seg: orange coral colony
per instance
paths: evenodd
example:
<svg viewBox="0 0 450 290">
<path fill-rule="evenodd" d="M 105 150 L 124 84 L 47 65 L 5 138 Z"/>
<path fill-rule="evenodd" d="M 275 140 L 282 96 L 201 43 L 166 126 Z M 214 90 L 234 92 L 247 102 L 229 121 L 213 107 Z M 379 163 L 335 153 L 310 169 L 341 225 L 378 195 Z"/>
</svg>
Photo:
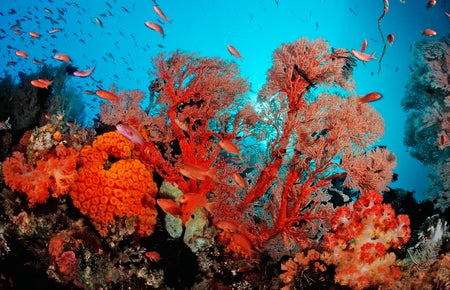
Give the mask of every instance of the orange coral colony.
<svg viewBox="0 0 450 290">
<path fill-rule="evenodd" d="M 133 143 L 117 132 L 109 132 L 100 136 L 90 145 L 84 146 L 80 152 L 80 167 L 78 171 L 79 179 L 74 183 L 70 194 L 74 204 L 81 212 L 89 217 L 96 228 L 103 237 L 107 236 L 109 227 L 115 224 L 118 219 L 135 217 L 134 226 L 138 235 L 147 236 L 153 233 L 157 212 L 155 206 L 155 196 L 158 189 L 152 178 L 152 171 L 137 159 L 132 158 Z"/>
</svg>

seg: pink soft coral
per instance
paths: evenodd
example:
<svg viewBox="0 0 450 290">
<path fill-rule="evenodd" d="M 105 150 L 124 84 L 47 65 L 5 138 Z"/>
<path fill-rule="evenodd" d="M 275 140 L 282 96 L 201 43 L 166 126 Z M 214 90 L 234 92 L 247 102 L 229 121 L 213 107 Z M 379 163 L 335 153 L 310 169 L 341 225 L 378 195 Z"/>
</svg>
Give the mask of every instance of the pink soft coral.
<svg viewBox="0 0 450 290">
<path fill-rule="evenodd" d="M 51 192 L 53 197 L 56 197 L 68 193 L 70 186 L 75 180 L 77 176 L 76 169 L 76 160 L 79 153 L 72 148 L 68 148 L 63 145 L 58 145 L 55 149 L 55 155 L 47 154 L 45 159 L 36 161 L 36 167 L 32 167 L 26 160 L 22 152 L 13 152 L 13 155 L 5 160 L 3 164 L 3 173 L 5 182 L 12 190 L 19 191 L 26 193 L 29 204 L 33 206 L 37 203 L 44 203 L 49 197 Z"/>
</svg>

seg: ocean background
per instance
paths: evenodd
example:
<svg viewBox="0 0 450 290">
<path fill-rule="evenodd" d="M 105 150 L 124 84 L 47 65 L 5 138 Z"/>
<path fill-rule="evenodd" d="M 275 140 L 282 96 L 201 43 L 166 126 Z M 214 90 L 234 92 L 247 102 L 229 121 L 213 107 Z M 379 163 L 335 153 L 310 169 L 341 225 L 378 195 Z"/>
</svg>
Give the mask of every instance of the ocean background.
<svg viewBox="0 0 450 290">
<path fill-rule="evenodd" d="M 92 76 L 84 79 L 72 77 L 69 81 L 84 105 L 80 109 L 81 122 L 88 127 L 99 111 L 99 104 L 104 101 L 95 96 L 84 94 L 85 90 L 109 89 L 112 84 L 119 89 L 139 89 L 147 93 L 152 71 L 152 59 L 160 53 L 178 50 L 191 53 L 196 52 L 199 56 L 214 57 L 236 61 L 241 69 L 241 75 L 247 78 L 252 86 L 248 98 L 255 99 L 257 92 L 265 82 L 266 72 L 271 66 L 272 52 L 281 45 L 305 37 L 310 39 L 325 38 L 333 48 L 359 49 L 364 39 L 368 40 L 367 53 L 375 53 L 376 59 L 364 64 L 359 62 L 354 71 L 357 94 L 362 95 L 374 91 L 382 93 L 384 98 L 371 104 L 385 117 L 386 133 L 378 144 L 386 146 L 396 154 L 398 166 L 395 171 L 400 177 L 391 187 L 415 191 L 417 199 L 422 200 L 426 198 L 423 193 L 427 183 L 427 170 L 420 162 L 412 158 L 403 144 L 405 114 L 401 107 L 401 100 L 405 94 L 405 86 L 411 74 L 412 50 L 415 42 L 426 37 L 420 33 L 427 27 L 437 31 L 436 39 L 450 32 L 449 19 L 444 12 L 450 12 L 450 1 L 438 0 L 435 7 L 426 10 L 427 1 L 422 0 L 390 1 L 389 11 L 381 21 L 381 27 L 384 35 L 395 34 L 395 40 L 392 46 L 388 45 L 379 70 L 379 62 L 383 49 L 383 41 L 378 30 L 378 19 L 383 12 L 384 0 L 278 0 L 185 1 L 181 0 L 153 1 L 47 1 L 3 0 L 0 9 L 0 28 L 1 78 L 8 74 L 17 78 L 20 72 L 29 73 L 37 71 L 40 67 L 31 61 L 35 59 L 50 65 L 60 65 L 59 61 L 52 58 L 55 53 L 64 53 L 71 57 L 73 65 L 82 70 L 97 66 Z M 143 24 L 147 21 L 159 23 L 164 29 L 164 37 Z M 165 22 L 152 10 L 156 3 L 172 22 Z M 234 45 L 244 58 L 240 61 L 227 51 L 227 45 Z M 30 55 L 28 59 L 16 56 L 16 50 L 24 50 Z M 33 38 L 28 34 L 32 31 L 42 34 L 40 38 Z M 61 32 L 49 34 L 48 30 L 61 27 Z M 13 60 L 17 65 L 6 65 Z"/>
</svg>

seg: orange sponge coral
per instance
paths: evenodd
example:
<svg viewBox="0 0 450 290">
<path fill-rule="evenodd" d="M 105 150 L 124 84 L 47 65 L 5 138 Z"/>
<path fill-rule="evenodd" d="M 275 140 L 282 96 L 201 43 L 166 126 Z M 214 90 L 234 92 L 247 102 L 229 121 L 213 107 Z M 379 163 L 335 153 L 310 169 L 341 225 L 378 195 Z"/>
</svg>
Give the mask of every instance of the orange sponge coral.
<svg viewBox="0 0 450 290">
<path fill-rule="evenodd" d="M 117 132 L 108 132 L 98 137 L 91 146 L 86 144 L 80 152 L 80 167 L 78 171 L 78 181 L 74 183 L 70 194 L 74 204 L 81 212 L 89 217 L 102 236 L 107 236 L 109 226 L 113 225 L 117 219 L 135 217 L 134 226 L 139 235 L 146 236 L 153 233 L 157 213 L 154 199 L 157 191 L 157 187 L 152 178 L 152 171 L 145 166 L 141 161 L 132 158 L 132 151 L 135 145 Z"/>
</svg>

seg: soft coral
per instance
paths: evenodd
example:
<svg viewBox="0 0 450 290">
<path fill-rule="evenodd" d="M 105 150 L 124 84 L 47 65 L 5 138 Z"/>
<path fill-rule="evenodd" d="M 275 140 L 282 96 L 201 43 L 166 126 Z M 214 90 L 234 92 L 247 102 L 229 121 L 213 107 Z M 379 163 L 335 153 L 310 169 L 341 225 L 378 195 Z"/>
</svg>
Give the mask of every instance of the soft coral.
<svg viewBox="0 0 450 290">
<path fill-rule="evenodd" d="M 47 154 L 45 159 L 36 161 L 36 167 L 29 166 L 22 152 L 13 152 L 13 155 L 5 160 L 3 164 L 3 173 L 6 184 L 12 189 L 26 193 L 29 204 L 33 206 L 37 203 L 44 203 L 49 197 L 51 192 L 54 197 L 67 194 L 71 184 L 74 182 L 77 176 L 76 169 L 76 163 L 78 152 L 72 148 L 68 148 L 61 144 L 56 147 L 54 154 Z"/>
</svg>

